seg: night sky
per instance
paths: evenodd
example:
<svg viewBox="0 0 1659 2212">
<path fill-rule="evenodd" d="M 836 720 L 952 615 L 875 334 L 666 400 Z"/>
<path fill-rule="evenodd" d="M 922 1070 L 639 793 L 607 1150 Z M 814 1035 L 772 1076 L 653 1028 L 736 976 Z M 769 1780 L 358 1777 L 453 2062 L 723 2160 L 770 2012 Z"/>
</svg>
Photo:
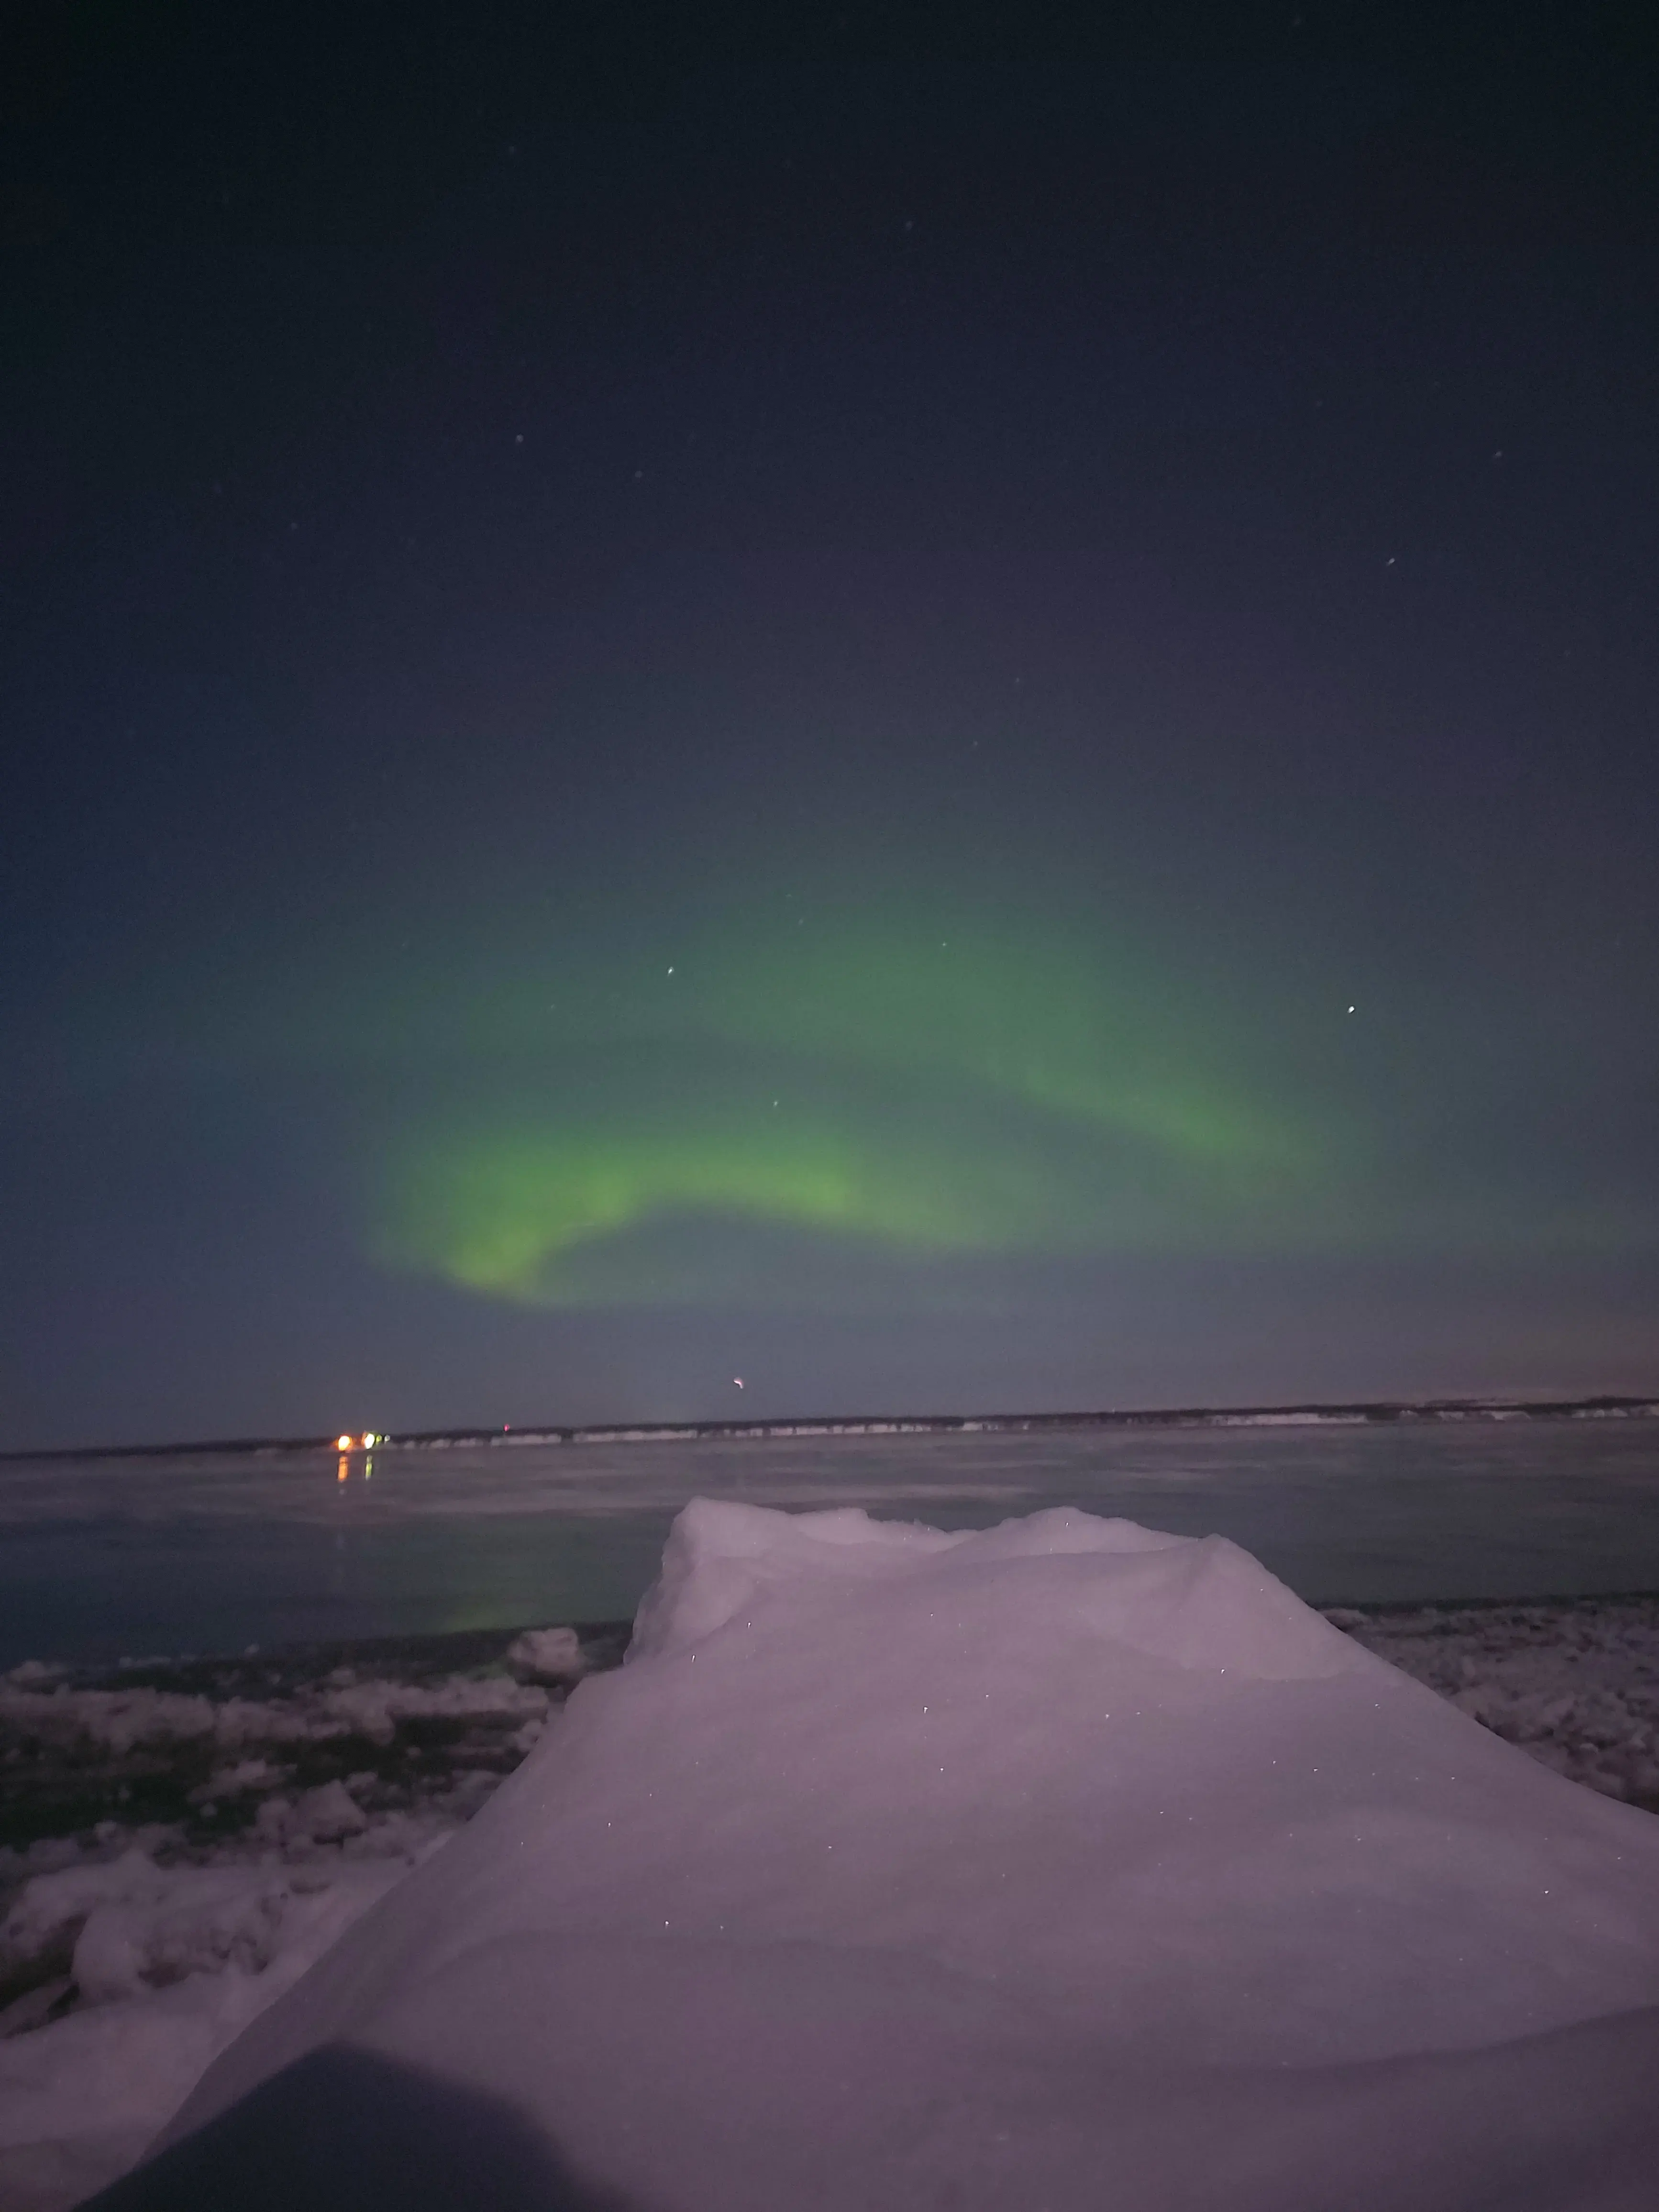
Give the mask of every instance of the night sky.
<svg viewBox="0 0 1659 2212">
<path fill-rule="evenodd" d="M 3 544 L 0 1445 L 486 1423 L 1653 1389 L 1659 1381 L 1659 89 L 1646 10 L 1583 5 L 848 9 L 414 4 L 380 8 L 40 7 L 7 62 L 0 536 Z"/>
</svg>

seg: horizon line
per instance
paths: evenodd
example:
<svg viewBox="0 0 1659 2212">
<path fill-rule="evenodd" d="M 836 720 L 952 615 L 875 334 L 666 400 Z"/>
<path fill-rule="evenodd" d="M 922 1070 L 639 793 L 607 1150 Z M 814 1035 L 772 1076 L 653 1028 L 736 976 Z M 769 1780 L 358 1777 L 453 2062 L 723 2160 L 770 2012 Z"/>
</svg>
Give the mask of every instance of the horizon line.
<svg viewBox="0 0 1659 2212">
<path fill-rule="evenodd" d="M 1411 1400 L 1309 1401 L 1273 1405 L 1121 1407 L 1055 1412 L 832 1415 L 478 1426 L 353 1434 L 343 1445 L 341 1432 L 296 1437 L 260 1437 L 131 1444 L 0 1449 L 0 1463 L 25 1460 L 76 1460 L 204 1455 L 495 1447 L 885 1434 L 968 1434 L 1143 1426 L 1379 1425 L 1393 1422 L 1659 1417 L 1659 1392 L 1545 1399 L 1470 1395 Z"/>
</svg>

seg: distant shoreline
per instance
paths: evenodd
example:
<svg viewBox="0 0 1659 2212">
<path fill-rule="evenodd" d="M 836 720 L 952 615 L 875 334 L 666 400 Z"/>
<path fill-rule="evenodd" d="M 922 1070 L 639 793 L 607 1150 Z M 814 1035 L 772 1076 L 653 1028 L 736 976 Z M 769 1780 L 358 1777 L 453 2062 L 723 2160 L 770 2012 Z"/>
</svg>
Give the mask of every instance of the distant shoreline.
<svg viewBox="0 0 1659 2212">
<path fill-rule="evenodd" d="M 606 1444 L 679 1441 L 816 1438 L 842 1436 L 1018 1434 L 1139 1428 L 1334 1426 L 1659 1418 L 1659 1396 L 1600 1395 L 1572 1400 L 1474 1398 L 1295 1404 L 1268 1407 L 1118 1408 L 1061 1413 L 854 1416 L 564 1425 L 374 1433 L 374 1451 Z M 72 1461 L 339 1451 L 339 1437 L 328 1435 L 164 1443 L 0 1450 L 0 1464 L 21 1461 Z"/>
</svg>

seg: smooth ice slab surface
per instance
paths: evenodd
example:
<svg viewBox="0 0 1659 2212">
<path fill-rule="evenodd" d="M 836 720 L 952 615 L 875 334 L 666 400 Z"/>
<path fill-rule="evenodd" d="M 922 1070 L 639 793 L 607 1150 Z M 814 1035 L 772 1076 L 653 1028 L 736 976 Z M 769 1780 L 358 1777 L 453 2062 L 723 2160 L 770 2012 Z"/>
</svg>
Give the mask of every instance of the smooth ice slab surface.
<svg viewBox="0 0 1659 2212">
<path fill-rule="evenodd" d="M 111 2191 L 109 2205 L 161 2205 L 298 2141 L 307 2112 L 333 2114 L 362 2154 L 293 2178 L 315 2207 L 351 2201 L 411 2100 L 443 2140 L 506 2142 L 553 2176 L 539 2201 L 691 2212 L 753 2206 L 1157 2208 L 1636 2207 L 1659 2158 L 1650 2080 L 1659 2053 L 1659 1825 L 1554 1777 L 1331 1628 L 1238 1548 L 1058 1510 L 982 1531 L 945 1532 L 699 1500 L 678 1517 L 627 1666 L 581 1685 L 530 1758 L 473 1822 L 372 1909 L 214 2065 L 168 2133 L 177 2147 Z"/>
</svg>

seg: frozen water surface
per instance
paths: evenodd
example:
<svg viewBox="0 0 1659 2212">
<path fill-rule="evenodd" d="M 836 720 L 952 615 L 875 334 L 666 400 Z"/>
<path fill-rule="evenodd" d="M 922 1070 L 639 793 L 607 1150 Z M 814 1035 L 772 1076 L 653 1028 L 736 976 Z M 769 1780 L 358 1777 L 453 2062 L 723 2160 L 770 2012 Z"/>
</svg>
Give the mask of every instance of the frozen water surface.
<svg viewBox="0 0 1659 2212">
<path fill-rule="evenodd" d="M 370 1458 L 313 1452 L 12 1462 L 0 1470 L 0 1668 L 26 1658 L 240 1650 L 246 1645 L 629 1615 L 652 1578 L 673 1515 L 695 1494 L 797 1510 L 852 1504 L 879 1515 L 963 1528 L 1059 1504 L 1127 1517 L 1183 1534 L 1225 1534 L 1311 1601 L 1351 1603 L 1659 1589 L 1659 1420 L 1621 1419 L 772 1439 L 748 1438 L 378 1451 Z"/>
</svg>

